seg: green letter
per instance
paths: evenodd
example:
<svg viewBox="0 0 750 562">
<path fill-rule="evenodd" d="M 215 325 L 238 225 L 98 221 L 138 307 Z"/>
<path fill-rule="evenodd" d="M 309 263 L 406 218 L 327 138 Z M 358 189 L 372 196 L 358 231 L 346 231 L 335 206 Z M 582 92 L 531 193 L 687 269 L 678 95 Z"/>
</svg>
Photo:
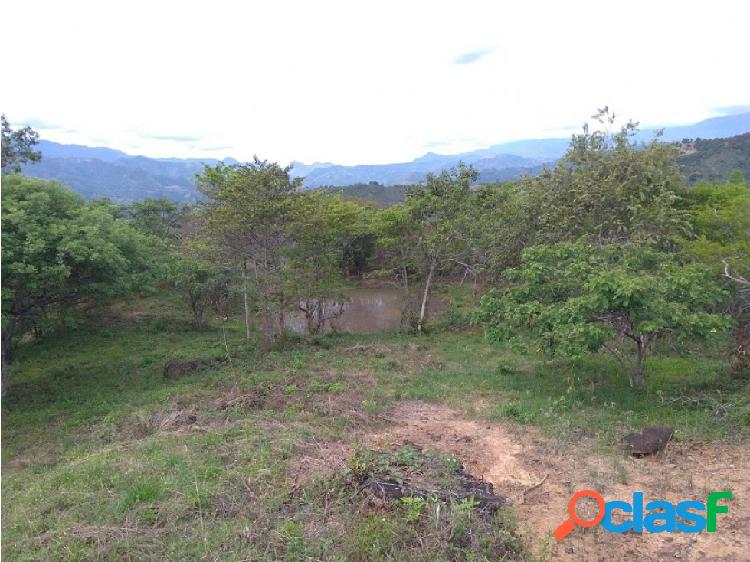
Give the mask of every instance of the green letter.
<svg viewBox="0 0 750 562">
<path fill-rule="evenodd" d="M 730 490 L 725 492 L 713 492 L 709 494 L 706 501 L 707 521 L 707 532 L 716 532 L 717 513 L 728 513 L 729 507 L 724 505 L 720 506 L 717 503 L 719 499 L 724 499 L 731 500 L 733 494 Z"/>
</svg>

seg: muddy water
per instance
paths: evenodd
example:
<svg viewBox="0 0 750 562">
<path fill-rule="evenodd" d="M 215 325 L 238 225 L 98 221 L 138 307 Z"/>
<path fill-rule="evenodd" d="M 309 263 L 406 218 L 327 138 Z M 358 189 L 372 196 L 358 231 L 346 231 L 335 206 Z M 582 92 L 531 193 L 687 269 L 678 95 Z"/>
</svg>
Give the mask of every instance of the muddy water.
<svg viewBox="0 0 750 562">
<path fill-rule="evenodd" d="M 402 312 L 410 301 L 414 303 L 420 296 L 413 292 L 409 297 L 403 289 L 395 287 L 381 287 L 379 288 L 353 288 L 342 291 L 348 299 L 343 305 L 343 313 L 338 317 L 327 321 L 322 331 L 327 332 L 333 331 L 356 333 L 370 333 L 401 328 Z M 301 311 L 287 315 L 286 325 L 289 330 L 298 333 L 306 333 L 307 329 L 304 315 Z M 430 313 L 435 313 L 440 309 L 441 303 L 437 296 L 433 295 L 431 299 Z"/>
</svg>

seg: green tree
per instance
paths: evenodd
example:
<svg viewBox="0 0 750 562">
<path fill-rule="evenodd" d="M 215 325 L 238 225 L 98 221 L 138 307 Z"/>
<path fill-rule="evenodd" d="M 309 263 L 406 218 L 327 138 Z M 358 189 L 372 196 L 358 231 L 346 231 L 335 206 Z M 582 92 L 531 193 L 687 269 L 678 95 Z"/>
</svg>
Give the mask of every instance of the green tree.
<svg viewBox="0 0 750 562">
<path fill-rule="evenodd" d="M 683 253 L 690 259 L 702 262 L 724 277 L 733 289 L 733 297 L 730 309 L 735 320 L 735 336 L 734 365 L 737 370 L 746 370 L 750 365 L 750 284 L 747 280 L 750 276 L 750 188 L 740 173 L 724 183 L 700 183 L 689 189 L 682 200 L 683 206 L 690 215 L 692 224 L 692 236 L 683 241 Z"/>
<path fill-rule="evenodd" d="M 284 313 L 289 301 L 283 280 L 284 252 L 289 243 L 289 220 L 294 198 L 302 181 L 289 177 L 290 167 L 284 167 L 255 158 L 253 162 L 231 166 L 220 164 L 214 167 L 205 167 L 204 172 L 198 179 L 198 187 L 208 198 L 204 204 L 202 214 L 205 231 L 220 251 L 224 259 L 234 264 L 240 273 L 245 314 L 246 338 L 251 338 L 251 310 L 250 295 L 251 283 L 260 297 L 259 305 L 270 314 L 278 316 L 278 325 L 282 335 L 284 330 Z"/>
<path fill-rule="evenodd" d="M 727 183 L 738 185 L 743 185 L 747 186 L 747 181 L 742 171 L 738 169 L 734 169 L 730 174 L 728 178 Z"/>
<path fill-rule="evenodd" d="M 183 295 L 191 310 L 193 328 L 198 329 L 205 327 L 205 313 L 208 308 L 212 309 L 222 316 L 227 316 L 227 305 L 232 299 L 232 280 L 228 272 L 216 264 L 191 254 L 182 254 L 175 257 L 170 264 L 169 276 L 177 290 Z"/>
<path fill-rule="evenodd" d="M 29 162 L 39 161 L 41 158 L 41 153 L 32 149 L 38 142 L 38 134 L 29 126 L 13 131 L 4 114 L 0 117 L 1 127 L 1 142 L 2 174 L 13 174 L 20 173 L 23 165 Z"/>
<path fill-rule="evenodd" d="M 309 333 L 314 334 L 321 330 L 326 323 L 342 313 L 343 305 L 341 262 L 353 242 L 368 232 L 368 221 L 367 209 L 354 202 L 342 200 L 339 196 L 316 190 L 302 193 L 295 198 L 289 222 L 289 246 L 285 254 L 287 259 L 285 265 L 288 293 L 305 316 Z"/>
<path fill-rule="evenodd" d="M 497 280 L 506 268 L 518 266 L 523 249 L 528 245 L 531 237 L 526 227 L 528 209 L 524 207 L 524 198 L 515 182 L 483 185 L 473 193 L 473 199 L 469 208 L 469 221 L 466 227 L 470 233 L 472 262 L 476 273 L 482 273 L 485 278 L 491 281 Z"/>
<path fill-rule="evenodd" d="M 422 331 L 433 279 L 438 268 L 445 265 L 458 266 L 471 271 L 475 230 L 471 212 L 473 199 L 471 186 L 478 179 L 478 173 L 472 167 L 461 164 L 456 168 L 436 174 L 427 174 L 426 183 L 411 187 L 407 191 L 406 205 L 408 209 L 414 230 L 414 246 L 417 264 L 425 280 L 419 312 L 417 327 L 418 331 Z"/>
<path fill-rule="evenodd" d="M 3 178 L 2 201 L 3 216 L 2 225 L 2 355 L 4 367 L 11 361 L 13 340 L 28 329 L 30 324 L 53 309 L 86 301 L 109 297 L 135 289 L 148 280 L 156 269 L 156 257 L 152 240 L 133 229 L 126 221 L 116 220 L 106 206 L 85 203 L 79 196 L 55 182 L 36 180 L 16 175 Z"/>
<path fill-rule="evenodd" d="M 174 241 L 178 238 L 180 220 L 185 210 L 178 205 L 164 198 L 158 199 L 148 199 L 130 204 L 125 210 L 125 214 L 139 230 L 157 237 L 165 241 Z"/>
<path fill-rule="evenodd" d="M 692 226 L 690 236 L 683 239 L 683 247 L 691 258 L 713 264 L 718 268 L 723 269 L 723 262 L 726 261 L 740 269 L 750 268 L 750 187 L 743 181 L 728 181 L 724 183 L 700 183 L 685 191 L 680 206 L 688 213 Z"/>
<path fill-rule="evenodd" d="M 631 122 L 614 134 L 609 129 L 615 117 L 605 108 L 593 117 L 600 126 L 591 133 L 586 126 L 583 134 L 574 136 L 569 150 L 552 169 L 546 169 L 537 177 L 524 179 L 519 186 L 524 195 L 525 232 L 528 237 L 528 245 L 575 241 L 584 236 L 599 244 L 646 241 L 669 245 L 676 236 L 685 233 L 688 226 L 687 217 L 675 205 L 683 188 L 683 178 L 676 159 L 678 154 L 676 147 L 658 141 L 658 137 L 644 146 L 631 141 L 638 127 Z"/>
<path fill-rule="evenodd" d="M 540 345 L 550 353 L 565 356 L 575 356 L 604 349 L 614 356 L 629 375 L 631 386 L 643 386 L 646 357 L 658 336 L 703 338 L 729 325 L 728 317 L 716 312 L 728 296 L 710 269 L 700 264 L 682 265 L 674 261 L 673 256 L 636 244 L 597 246 L 582 242 L 528 248 L 524 253 L 520 268 L 507 271 L 505 275 L 511 285 L 503 290 L 493 290 L 482 298 L 480 317 L 485 325 L 487 337 L 494 340 L 511 339 L 518 329 L 527 329 Z"/>
<path fill-rule="evenodd" d="M 408 291 L 409 285 L 409 272 L 415 270 L 417 261 L 416 252 L 417 229 L 412 219 L 410 208 L 403 204 L 398 204 L 381 210 L 375 215 L 373 227 L 384 262 L 389 265 L 388 276 L 394 275 L 398 283 Z"/>
</svg>

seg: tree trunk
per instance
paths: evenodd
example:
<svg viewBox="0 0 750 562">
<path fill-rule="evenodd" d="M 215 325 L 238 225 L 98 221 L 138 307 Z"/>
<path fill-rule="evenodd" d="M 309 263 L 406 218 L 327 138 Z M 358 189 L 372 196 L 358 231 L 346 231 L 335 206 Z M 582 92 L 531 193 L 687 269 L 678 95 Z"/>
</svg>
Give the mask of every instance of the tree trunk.
<svg viewBox="0 0 750 562">
<path fill-rule="evenodd" d="M 243 294 L 244 313 L 245 317 L 246 337 L 247 342 L 251 339 L 251 316 L 249 299 L 248 295 L 247 274 L 247 265 L 246 260 L 243 260 L 242 268 Z"/>
<path fill-rule="evenodd" d="M 193 328 L 197 330 L 203 328 L 204 324 L 204 303 L 201 296 L 195 296 L 195 295 L 191 297 L 191 308 L 193 317 L 192 324 Z"/>
<path fill-rule="evenodd" d="M 430 265 L 428 276 L 426 280 L 420 309 L 420 313 L 417 328 L 418 333 L 422 333 L 424 320 L 428 301 L 432 278 L 437 264 L 435 260 L 433 260 Z"/>
<path fill-rule="evenodd" d="M 644 386 L 644 368 L 646 349 L 648 342 L 645 336 L 639 336 L 636 341 L 637 347 L 636 365 L 630 377 L 630 386 L 641 388 Z"/>
<path fill-rule="evenodd" d="M 14 319 L 10 318 L 7 325 L 2 330 L 1 364 L 0 379 L 0 395 L 4 396 L 8 388 L 9 384 L 10 366 L 12 350 L 11 346 L 14 326 Z"/>
<path fill-rule="evenodd" d="M 283 346 L 286 340 L 285 312 L 286 303 L 285 299 L 285 295 L 282 289 L 279 298 L 279 328 L 280 330 L 278 343 Z"/>
</svg>

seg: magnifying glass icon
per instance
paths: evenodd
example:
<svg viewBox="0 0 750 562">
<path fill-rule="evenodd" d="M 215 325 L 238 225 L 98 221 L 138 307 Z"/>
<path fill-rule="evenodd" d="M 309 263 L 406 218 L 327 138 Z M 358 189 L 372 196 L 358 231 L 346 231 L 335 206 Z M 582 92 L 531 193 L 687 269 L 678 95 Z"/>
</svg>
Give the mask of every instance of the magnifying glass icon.
<svg viewBox="0 0 750 562">
<path fill-rule="evenodd" d="M 569 518 L 564 521 L 553 533 L 557 540 L 561 540 L 567 536 L 574 529 L 576 525 L 583 527 L 592 527 L 600 523 L 604 516 L 605 512 L 605 503 L 603 497 L 597 492 L 593 490 L 583 490 L 574 494 L 569 501 L 568 506 Z M 592 520 L 586 520 L 579 518 L 575 510 L 576 502 L 583 497 L 591 497 L 597 501 L 599 509 L 597 514 Z"/>
</svg>

